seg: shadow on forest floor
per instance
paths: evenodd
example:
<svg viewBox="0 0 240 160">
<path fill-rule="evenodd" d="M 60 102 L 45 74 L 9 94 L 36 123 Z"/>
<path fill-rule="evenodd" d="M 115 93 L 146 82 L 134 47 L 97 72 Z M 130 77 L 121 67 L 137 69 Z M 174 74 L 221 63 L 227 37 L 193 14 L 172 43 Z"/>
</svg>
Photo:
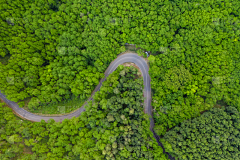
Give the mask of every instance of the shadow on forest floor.
<svg viewBox="0 0 240 160">
<path fill-rule="evenodd" d="M 10 59 L 11 55 L 10 54 L 6 54 L 8 55 L 5 55 L 5 57 L 1 57 L 0 55 L 0 62 L 4 65 L 6 65 L 7 64 L 9 59 Z"/>
</svg>

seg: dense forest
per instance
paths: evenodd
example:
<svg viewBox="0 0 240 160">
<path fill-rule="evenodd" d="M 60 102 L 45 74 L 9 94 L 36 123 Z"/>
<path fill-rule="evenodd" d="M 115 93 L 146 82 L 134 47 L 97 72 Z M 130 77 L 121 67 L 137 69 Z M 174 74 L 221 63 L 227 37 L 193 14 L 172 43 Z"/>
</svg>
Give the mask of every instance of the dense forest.
<svg viewBox="0 0 240 160">
<path fill-rule="evenodd" d="M 167 132 L 162 140 L 165 144 L 166 150 L 180 159 L 184 160 L 203 159 L 225 159 L 234 160 L 239 159 L 240 154 L 239 150 L 240 138 L 240 131 L 239 133 L 240 125 L 240 113 L 235 107 L 227 106 L 229 107 L 217 108 L 213 108 L 208 111 L 204 113 L 199 117 L 192 120 L 185 121 L 179 126 L 174 127 L 171 131 Z"/>
<path fill-rule="evenodd" d="M 59 104 L 70 103 L 74 104 L 82 102 L 88 99 L 109 65 L 120 54 L 126 51 L 126 43 L 134 45 L 141 56 L 147 51 L 150 55 L 147 59 L 149 63 L 149 72 L 151 79 L 151 85 L 153 116 L 155 124 L 154 130 L 160 137 L 165 139 L 170 152 L 177 157 L 189 158 L 201 157 L 205 151 L 189 151 L 189 154 L 185 154 L 185 145 L 177 146 L 171 134 L 176 126 L 184 124 L 186 120 L 194 119 L 200 121 L 197 117 L 205 118 L 201 114 L 206 111 L 211 110 L 208 114 L 213 113 L 216 109 L 210 110 L 218 105 L 225 106 L 226 110 L 217 110 L 219 114 L 233 110 L 237 113 L 240 109 L 240 1 L 232 0 L 104 0 L 0 0 L 0 90 L 12 101 L 17 102 L 19 106 L 33 113 L 46 113 L 50 110 L 54 113 L 60 113 L 53 107 Z M 138 85 L 134 86 L 124 84 L 122 91 L 117 88 L 102 86 L 101 91 L 95 94 L 95 100 L 85 108 L 94 108 L 96 102 L 103 106 L 102 113 L 98 110 L 94 114 L 88 110 L 79 117 L 62 123 L 35 123 L 23 121 L 23 126 L 17 121 L 5 116 L 13 114 L 4 106 L 2 110 L 1 133 L 3 148 L 0 155 L 6 159 L 21 152 L 24 145 L 21 139 L 33 140 L 24 142 L 28 146 L 33 148 L 33 154 L 28 156 L 39 159 L 48 157 L 54 159 L 66 157 L 70 158 L 89 156 L 89 159 L 109 159 L 123 157 L 127 159 L 139 159 L 143 158 L 156 159 L 166 157 L 153 139 L 150 143 L 146 136 L 151 137 L 146 124 L 142 124 L 142 130 L 138 136 L 134 134 L 143 146 L 147 147 L 144 152 L 138 153 L 139 145 L 125 144 L 123 138 L 116 139 L 127 148 L 118 152 L 108 145 L 113 145 L 113 141 L 104 142 L 108 147 L 95 149 L 95 143 L 77 144 L 72 136 L 63 136 L 68 129 L 59 129 L 69 123 L 75 126 L 90 123 L 86 129 L 75 131 L 74 134 L 80 132 L 89 133 L 90 139 L 94 140 L 92 132 L 98 129 L 105 134 L 104 126 L 110 128 L 113 122 L 124 120 L 124 129 L 133 123 L 125 123 L 125 118 L 148 123 L 148 119 L 126 114 L 130 112 L 145 117 L 140 110 L 144 107 L 137 103 L 141 98 L 136 95 L 142 93 Z M 131 76 L 120 76 L 118 82 L 113 76 L 105 83 L 122 83 Z M 10 124 L 14 127 L 24 128 L 24 125 L 31 127 L 23 131 L 30 137 L 24 137 L 20 129 L 8 129 Z M 97 127 L 93 123 L 109 112 L 108 118 Z M 56 126 L 52 131 L 40 132 L 35 131 L 34 127 L 44 129 Z M 109 108 L 107 104 L 117 102 L 119 111 Z M 11 139 L 4 137 L 6 133 L 16 138 L 16 145 L 10 143 Z M 240 149 L 234 146 L 233 151 L 225 152 L 221 155 L 235 154 Z M 120 113 L 126 115 L 119 120 L 115 119 Z M 136 87 L 133 93 L 125 92 L 132 87 Z M 71 112 L 77 108 L 72 106 L 66 112 Z M 233 130 L 240 130 L 236 126 L 232 126 Z M 127 97 L 119 97 L 119 92 Z M 56 142 L 58 147 L 50 146 Z M 119 70 L 111 74 L 116 76 Z M 122 136 L 117 131 L 114 135 Z M 139 79 L 132 82 L 141 83 Z M 231 155 L 232 157 L 237 159 L 237 155 Z M 93 121 L 87 121 L 91 116 Z M 63 131 L 57 134 L 58 129 Z M 46 133 L 41 138 L 40 134 Z M 58 142 L 58 137 L 63 141 Z M 197 143 L 193 140 L 193 145 Z M 208 153 L 210 157 L 213 153 Z"/>
</svg>

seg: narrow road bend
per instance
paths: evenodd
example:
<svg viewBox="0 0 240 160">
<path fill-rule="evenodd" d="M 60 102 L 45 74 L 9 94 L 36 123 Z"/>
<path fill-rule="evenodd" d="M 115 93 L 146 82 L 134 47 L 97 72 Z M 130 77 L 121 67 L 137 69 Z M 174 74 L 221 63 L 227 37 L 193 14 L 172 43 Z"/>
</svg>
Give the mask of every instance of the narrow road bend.
<svg viewBox="0 0 240 160">
<path fill-rule="evenodd" d="M 84 104 L 83 106 L 74 112 L 66 115 L 58 116 L 49 116 L 37 115 L 29 112 L 19 107 L 17 103 L 12 101 L 8 100 L 5 95 L 0 92 L 0 99 L 1 99 L 11 108 L 12 108 L 15 113 L 19 116 L 24 118 L 25 119 L 36 122 L 40 122 L 43 118 L 46 122 L 50 119 L 54 119 L 56 122 L 60 122 L 67 118 L 67 119 L 71 119 L 72 117 L 76 117 L 80 116 L 83 111 L 85 111 L 84 105 L 85 106 L 90 99 L 91 101 L 93 96 L 95 92 L 99 91 L 103 81 L 105 81 L 108 76 L 118 67 L 118 65 L 128 62 L 130 62 L 134 63 L 139 67 L 143 77 L 144 83 L 144 95 L 145 99 L 144 102 L 145 106 L 144 110 L 146 114 L 150 115 L 150 129 L 153 133 L 153 134 L 159 145 L 163 147 L 161 143 L 159 142 L 159 138 L 156 134 L 153 129 L 154 125 L 154 121 L 152 117 L 151 95 L 150 77 L 148 72 L 149 70 L 147 63 L 143 58 L 134 53 L 127 53 L 125 54 L 119 55 L 115 60 L 111 62 L 111 63 L 105 72 L 105 78 L 101 79 L 99 83 L 92 94 L 92 95 Z M 173 158 L 167 153 L 170 159 L 175 159 Z"/>
</svg>

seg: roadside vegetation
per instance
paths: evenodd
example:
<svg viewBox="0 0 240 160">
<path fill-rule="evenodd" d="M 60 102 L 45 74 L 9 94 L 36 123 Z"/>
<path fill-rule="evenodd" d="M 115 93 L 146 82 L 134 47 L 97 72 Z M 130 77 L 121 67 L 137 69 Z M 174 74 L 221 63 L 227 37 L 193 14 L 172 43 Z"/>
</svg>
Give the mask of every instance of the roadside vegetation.
<svg viewBox="0 0 240 160">
<path fill-rule="evenodd" d="M 129 160 L 133 159 L 146 160 L 167 160 L 167 156 L 163 153 L 163 149 L 159 146 L 149 129 L 150 125 L 149 117 L 143 112 L 144 108 L 143 93 L 143 79 L 137 76 L 137 70 L 133 67 L 125 67 L 121 65 L 104 81 L 100 91 L 95 93 L 94 100 L 89 102 L 86 107 L 86 111 L 82 113 L 80 117 L 69 119 L 65 119 L 62 123 L 51 120 L 47 123 L 45 121 L 37 122 L 31 122 L 24 120 L 20 120 L 15 117 L 10 108 L 0 106 L 0 125 L 1 131 L 0 143 L 2 144 L 0 150 L 0 159 L 6 160 L 15 157 L 26 160 L 31 159 L 37 160 L 42 159 L 81 159 L 85 160 L 94 159 L 114 159 L 118 160 L 123 159 Z M 23 147 L 31 147 L 31 154 L 23 154 Z M 18 148 L 17 150 L 13 148 Z"/>
<path fill-rule="evenodd" d="M 112 61 L 122 52 L 131 51 L 147 59 L 149 66 L 149 74 L 151 78 L 151 87 L 153 114 L 155 125 L 154 130 L 162 138 L 170 130 L 186 121 L 196 118 L 217 106 L 231 106 L 240 112 L 240 17 L 240 1 L 234 0 L 193 0 L 189 1 L 183 0 L 119 0 L 113 1 L 97 0 L 0 0 L 0 90 L 12 101 L 17 102 L 19 106 L 31 112 L 41 114 L 57 114 L 68 113 L 80 107 L 90 96 L 95 87 L 99 84 L 99 80 L 104 77 L 104 72 Z M 75 156 L 79 157 L 80 151 L 63 150 L 62 143 L 52 140 L 58 144 L 60 149 L 53 149 L 50 154 L 46 154 L 48 145 L 36 150 L 36 154 L 38 158 L 46 156 L 53 157 Z M 101 101 L 100 105 L 106 103 L 106 99 L 121 91 L 114 88 L 108 90 L 103 87 L 104 92 L 113 92 L 104 97 L 96 93 L 94 101 Z M 111 153 L 109 148 L 100 156 L 100 150 L 95 152 L 96 156 L 113 157 L 118 157 L 122 152 Z M 156 156 L 154 151 L 147 151 L 137 158 Z M 132 154 L 122 153 L 126 157 L 136 156 L 128 147 L 128 150 Z M 134 103 L 138 100 L 134 96 L 129 103 Z M 39 144 L 34 140 L 30 145 Z M 164 156 L 160 150 L 158 157 Z M 57 106 L 66 106 L 63 110 Z M 83 150 L 83 155 L 87 155 L 87 151 Z M 180 150 L 177 154 L 173 151 L 175 155 L 179 157 Z M 46 144 L 42 138 L 40 143 Z M 64 138 L 63 132 L 59 137 Z M 149 52 L 149 57 L 145 54 L 145 52 Z M 126 88 L 124 95 L 128 95 Z M 126 43 L 134 45 L 125 46 Z M 111 143 L 106 141 L 106 145 Z M 134 153 L 138 155 L 134 148 Z M 41 151 L 42 156 L 37 151 Z M 171 147 L 176 150 L 175 146 Z"/>
</svg>

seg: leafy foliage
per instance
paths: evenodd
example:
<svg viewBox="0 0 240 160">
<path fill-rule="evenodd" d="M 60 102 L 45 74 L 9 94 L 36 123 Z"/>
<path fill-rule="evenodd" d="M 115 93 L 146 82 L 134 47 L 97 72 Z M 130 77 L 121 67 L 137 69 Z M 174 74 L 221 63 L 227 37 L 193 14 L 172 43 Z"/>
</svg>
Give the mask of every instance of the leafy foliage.
<svg viewBox="0 0 240 160">
<path fill-rule="evenodd" d="M 15 157 L 22 157 L 20 156 L 25 155 L 23 152 L 25 147 L 26 147 L 23 142 L 23 138 L 21 134 L 20 133 L 21 130 L 23 130 L 23 127 L 27 127 L 27 124 L 29 123 L 25 123 L 21 120 L 17 120 L 13 113 L 11 109 L 7 107 L 3 107 L 4 105 L 4 103 L 0 103 L 0 149 L 0 159 L 2 160 L 6 160 L 11 159 Z M 27 135 L 29 134 L 27 132 L 23 132 Z"/>
<path fill-rule="evenodd" d="M 239 49 L 240 22 L 239 17 L 240 1 L 220 0 L 209 1 L 197 0 L 193 1 L 173 0 L 154 0 L 150 2 L 146 0 L 136 0 L 132 1 L 120 0 L 116 1 L 61 0 L 36 0 L 1 0 L 0 5 L 0 47 L 0 56 L 12 55 L 6 63 L 0 63 L 0 82 L 1 90 L 6 94 L 7 98 L 16 102 L 31 98 L 28 107 L 31 111 L 44 109 L 48 103 L 56 104 L 68 100 L 73 96 L 83 101 L 89 96 L 99 80 L 103 77 L 103 73 L 112 60 L 123 51 L 125 43 L 136 44 L 136 48 L 140 47 L 139 54 L 149 51 L 150 72 L 153 97 L 152 105 L 154 110 L 155 131 L 159 135 L 164 135 L 167 130 L 179 124 L 185 120 L 199 116 L 202 111 L 208 110 L 216 104 L 221 102 L 234 107 L 240 111 L 240 58 Z M 126 88 L 122 90 L 117 87 L 117 77 L 115 77 L 110 84 L 115 87 L 106 87 L 95 96 L 95 101 L 99 101 L 104 110 L 108 107 L 107 102 L 112 95 L 119 96 L 126 101 L 134 101 L 134 97 L 127 99 L 129 92 Z M 133 104 L 132 108 L 126 109 L 130 117 L 136 114 L 136 110 Z M 112 113 L 107 115 L 106 122 L 115 122 L 116 119 Z M 127 124 L 127 115 L 120 117 L 123 122 Z M 107 157 L 110 150 L 109 146 L 104 152 Z M 121 71 L 120 75 L 126 75 L 125 71 Z M 61 154 L 61 149 L 53 152 Z M 112 102 L 117 102 L 113 97 Z M 18 105 L 23 106 L 22 101 Z M 94 145 L 91 142 L 88 146 Z M 129 86 L 125 84 L 123 88 Z M 125 157 L 129 156 L 126 152 Z"/>
<path fill-rule="evenodd" d="M 180 1 L 172 1 L 167 3 L 162 7 L 170 9 L 169 13 L 162 15 L 167 21 L 164 25 L 169 30 L 165 30 L 165 33 L 172 31 L 175 33 L 164 41 L 169 43 L 159 45 L 159 51 L 153 53 L 155 56 L 150 66 L 151 85 L 153 93 L 152 101 L 152 105 L 154 109 L 155 129 L 158 135 L 164 135 L 167 130 L 182 122 L 187 119 L 199 116 L 202 111 L 208 110 L 217 104 L 222 103 L 236 107 L 240 112 L 239 94 L 240 96 L 239 83 L 239 38 L 240 22 L 238 10 L 240 6 L 239 2 L 226 0 L 213 2 L 199 1 L 190 2 Z"/>
<path fill-rule="evenodd" d="M 214 108 L 204 113 L 199 117 L 192 120 L 185 121 L 180 125 L 175 127 L 164 135 L 164 139 L 161 140 L 166 148 L 166 151 L 175 156 L 176 158 L 189 160 L 194 159 L 239 159 L 239 146 L 240 136 L 239 132 L 240 128 L 239 124 L 240 120 L 240 112 L 234 107 L 229 106 L 225 108 Z"/>
<path fill-rule="evenodd" d="M 28 98 L 32 98 L 28 107 L 32 109 L 41 108 L 46 103 L 56 103 L 68 100 L 72 95 L 76 95 L 79 99 L 83 100 L 88 97 L 90 92 L 94 87 L 111 61 L 115 59 L 117 55 L 123 51 L 123 45 L 127 42 L 150 52 L 150 61 L 151 85 L 154 91 L 153 102 L 156 111 L 155 116 L 157 127 L 164 128 L 160 134 L 164 134 L 165 130 L 177 124 L 183 120 L 173 120 L 169 117 L 165 120 L 163 125 L 157 115 L 162 107 L 177 105 L 183 106 L 183 102 L 188 106 L 185 111 L 184 107 L 180 107 L 182 111 L 181 119 L 187 119 L 191 114 L 188 108 L 196 108 L 196 113 L 210 108 L 218 101 L 222 100 L 232 106 L 239 107 L 239 69 L 239 37 L 240 33 L 239 8 L 239 2 L 230 0 L 207 2 L 200 0 L 188 2 L 180 0 L 154 0 L 150 2 L 145 0 L 129 1 L 124 0 L 113 2 L 103 0 L 97 1 L 78 0 L 68 1 L 64 0 L 56 1 L 38 0 L 40 1 L 26 0 L 22 1 L 16 0 L 11 1 L 5 0 L 0 2 L 0 20 L 1 24 L 0 51 L 0 56 L 12 55 L 7 64 L 0 64 L 1 73 L 0 78 L 1 89 L 9 99 L 16 102 Z M 169 76 L 173 72 L 177 74 L 180 65 L 185 72 L 192 75 L 192 79 L 188 79 L 188 83 L 180 83 L 177 75 Z M 212 85 L 214 77 L 225 77 L 225 82 L 218 87 Z M 201 110 L 195 106 L 197 99 L 205 100 Z M 90 77 L 85 79 L 80 77 L 86 77 L 88 73 L 93 73 Z M 86 79 L 94 79 L 94 82 L 86 82 Z M 173 86 L 165 86 L 164 84 Z"/>
<path fill-rule="evenodd" d="M 121 49 L 103 50 L 99 50 L 99 55 L 96 51 L 96 47 L 91 48 L 88 44 L 83 41 L 82 36 L 84 19 L 79 14 L 80 7 L 76 0 L 72 6 L 72 2 L 56 1 L 49 1 L 45 0 L 37 1 L 26 0 L 21 2 L 17 0 L 10 2 L 4 0 L 0 2 L 1 10 L 0 16 L 1 24 L 1 46 L 0 55 L 4 57 L 6 54 L 12 54 L 6 65 L 1 64 L 1 73 L 0 78 L 1 90 L 6 94 L 8 99 L 16 102 L 21 101 L 27 98 L 31 98 L 28 107 L 31 111 L 43 108 L 50 103 L 54 104 L 70 99 L 73 95 L 82 100 L 86 100 L 90 95 L 93 89 L 99 81 L 104 75 L 103 73 L 110 62 L 114 59 Z M 99 58 L 100 54 L 105 59 Z"/>
</svg>

